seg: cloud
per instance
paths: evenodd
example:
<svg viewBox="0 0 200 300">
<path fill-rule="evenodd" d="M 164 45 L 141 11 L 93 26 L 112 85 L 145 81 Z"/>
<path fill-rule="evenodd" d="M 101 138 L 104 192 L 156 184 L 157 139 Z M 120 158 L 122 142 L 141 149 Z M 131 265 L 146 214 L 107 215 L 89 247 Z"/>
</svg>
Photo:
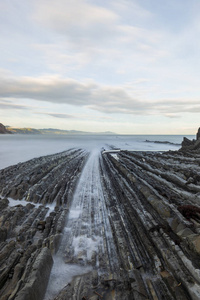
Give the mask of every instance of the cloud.
<svg viewBox="0 0 200 300">
<path fill-rule="evenodd" d="M 168 113 L 164 115 L 166 116 L 165 117 L 173 119 L 177 119 L 182 117 L 180 115 L 171 113 L 172 114 Z"/>
<path fill-rule="evenodd" d="M 155 16 L 150 11 L 138 4 L 137 5 L 137 1 L 129 0 L 122 0 L 124 1 L 118 0 L 114 0 L 116 1 L 112 1 L 112 6 L 115 10 L 124 15 L 129 17 L 130 15 L 135 17 L 134 18 L 138 20 L 136 21 L 143 19 L 141 20 L 146 20 Z"/>
<path fill-rule="evenodd" d="M 51 0 L 45 0 L 41 1 L 35 1 L 35 10 L 32 16 L 33 21 L 37 22 L 41 26 L 51 30 L 60 35 L 65 36 L 67 41 L 72 43 L 73 44 L 79 41 L 79 48 L 81 43 L 83 45 L 87 45 L 91 44 L 91 40 L 95 39 L 96 41 L 100 40 L 105 39 L 110 35 L 110 30 L 113 31 L 113 25 L 120 17 L 113 11 L 101 6 L 95 5 L 83 0 L 69 0 L 71 1 L 60 0 L 56 1 L 56 6 L 55 1 Z"/>
<path fill-rule="evenodd" d="M 22 110 L 27 109 L 30 107 L 23 105 L 11 103 L 10 101 L 5 101 L 0 99 L 0 108 L 3 109 L 15 109 Z"/>
<path fill-rule="evenodd" d="M 61 73 L 63 70 L 66 71 L 66 67 L 67 65 L 67 70 L 73 71 L 84 67 L 91 61 L 91 56 L 86 52 L 78 52 L 74 54 L 73 52 L 68 51 L 67 47 L 66 47 L 65 43 L 55 43 L 51 42 L 53 43 L 43 44 L 32 44 L 32 48 L 42 53 L 43 59 L 43 60 L 48 67 L 52 70 L 56 71 L 57 73 Z"/>
<path fill-rule="evenodd" d="M 66 52 L 73 51 L 73 54 L 82 53 L 82 57 L 87 55 L 87 59 L 92 59 L 93 55 L 102 55 L 101 59 L 107 56 L 108 51 L 114 50 L 115 57 L 126 53 L 134 52 L 149 58 L 150 56 L 154 59 L 168 55 L 168 52 L 162 48 L 163 34 L 157 30 L 146 27 L 142 24 L 138 25 L 136 21 L 139 17 L 143 18 L 152 17 L 152 14 L 135 3 L 131 3 L 130 1 L 126 1 L 122 4 L 113 2 L 106 6 L 96 5 L 84 0 L 76 0 L 70 1 L 60 0 L 56 1 L 56 6 L 53 0 L 35 1 L 35 9 L 32 17 L 34 22 L 47 29 L 50 35 L 54 34 L 54 38 L 57 42 L 55 44 L 59 43 L 66 47 L 64 54 Z M 48 44 L 46 50 L 43 44 L 43 51 L 48 52 Z M 129 14 L 127 21 L 127 13 Z M 118 50 L 116 54 L 116 49 Z"/>
<path fill-rule="evenodd" d="M 50 113 L 46 112 L 47 113 L 43 112 L 36 112 L 37 114 L 41 114 L 54 117 L 57 118 L 72 119 L 76 118 L 75 117 L 71 115 L 63 113 L 54 113 L 48 112 Z"/>
<path fill-rule="evenodd" d="M 56 104 L 66 104 L 79 107 L 89 108 L 101 112 L 109 114 L 117 113 L 139 115 L 165 115 L 171 117 L 178 113 L 179 114 L 187 112 L 194 113 L 200 112 L 199 98 L 176 98 L 172 99 L 168 98 L 161 98 L 157 100 L 152 100 L 148 98 L 148 93 L 141 90 L 139 91 L 133 87 L 131 91 L 126 89 L 126 85 L 123 86 L 101 85 L 91 81 L 84 81 L 80 82 L 69 78 L 60 78 L 59 76 L 27 77 L 12 77 L 2 76 L 0 79 L 0 96 L 5 100 L 1 102 L 1 108 L 13 108 L 26 109 L 28 106 L 14 104 L 5 101 L 15 99 L 30 99 L 38 101 L 43 101 Z M 62 113 L 45 113 L 58 118 L 71 118 L 71 115 Z"/>
<path fill-rule="evenodd" d="M 0 84 L 0 97 L 9 98 L 9 97 L 16 98 L 31 99 L 39 101 L 44 101 L 52 103 L 68 104 L 76 106 L 88 107 L 101 112 L 115 112 L 134 113 L 137 111 L 145 108 L 143 104 L 129 95 L 123 87 L 102 86 L 92 82 L 81 83 L 71 79 L 65 79 L 54 76 L 35 78 L 30 77 L 12 78 L 2 78 Z"/>
<path fill-rule="evenodd" d="M 56 76 L 45 76 L 34 78 L 35 77 L 2 78 L 2 81 L 0 83 L 0 96 L 5 97 L 28 98 L 41 101 L 45 101 L 55 103 L 68 103 L 78 105 L 85 104 L 86 99 L 90 96 L 90 90 L 93 85 L 89 84 L 82 84 L 74 80 L 70 79 L 62 79 Z"/>
<path fill-rule="evenodd" d="M 90 4 L 86 1 L 82 0 L 71 0 L 67 1 L 63 0 L 57 0 L 55 5 L 55 1 L 51 0 L 44 0 L 42 1 L 36 1 L 35 12 L 33 16 L 36 20 L 42 23 L 52 27 L 57 30 L 63 30 L 67 31 L 68 28 L 72 26 L 77 26 L 77 23 L 82 27 L 86 28 L 87 27 L 98 23 L 103 24 L 107 24 L 116 20 L 119 17 L 112 11 L 103 7 L 92 4 Z"/>
</svg>

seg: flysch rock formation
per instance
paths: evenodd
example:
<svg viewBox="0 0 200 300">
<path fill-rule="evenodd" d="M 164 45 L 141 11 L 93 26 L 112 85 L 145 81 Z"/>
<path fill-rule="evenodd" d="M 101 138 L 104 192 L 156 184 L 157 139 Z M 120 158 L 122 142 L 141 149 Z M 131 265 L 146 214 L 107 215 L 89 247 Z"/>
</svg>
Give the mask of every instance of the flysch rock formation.
<svg viewBox="0 0 200 300">
<path fill-rule="evenodd" d="M 0 299 L 4 300 L 47 299 L 62 300 L 79 299 L 83 300 L 112 299 L 132 300 L 191 299 L 195 300 L 200 299 L 200 154 L 197 148 L 191 149 L 183 146 L 179 151 L 158 152 L 122 151 L 115 153 L 89 153 L 80 149 L 72 149 L 58 154 L 42 157 L 4 169 L 0 171 L 1 208 L 0 225 Z M 48 292 L 55 279 L 51 274 L 55 267 L 58 257 L 68 269 L 72 264 L 86 269 L 82 275 L 77 274 L 50 298 Z M 27 205 L 10 206 L 9 202 L 10 198 L 27 202 Z M 50 211 L 51 204 L 54 210 Z"/>
<path fill-rule="evenodd" d="M 52 256 L 57 250 L 65 221 L 65 217 L 74 191 L 76 182 L 80 174 L 87 157 L 87 153 L 79 149 L 70 149 L 70 150 L 57 154 L 38 158 L 6 168 L 0 171 L 0 189 L 1 193 L 0 210 L 0 299 L 4 300 L 8 299 L 27 300 L 43 299 L 47 285 L 53 261 Z M 13 206 L 9 206 L 9 198 L 16 199 L 22 199 L 28 202 L 25 206 L 20 204 Z M 52 203 L 54 208 L 52 212 L 50 210 Z"/>
</svg>

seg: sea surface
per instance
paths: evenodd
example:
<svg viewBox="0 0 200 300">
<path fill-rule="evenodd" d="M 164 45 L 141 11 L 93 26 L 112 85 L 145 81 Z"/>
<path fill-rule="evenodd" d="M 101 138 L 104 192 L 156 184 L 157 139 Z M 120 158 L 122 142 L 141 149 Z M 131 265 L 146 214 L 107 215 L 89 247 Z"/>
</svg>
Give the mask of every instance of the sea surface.
<svg viewBox="0 0 200 300">
<path fill-rule="evenodd" d="M 88 150 L 99 149 L 103 148 L 107 150 L 111 145 L 119 149 L 126 150 L 162 151 L 171 150 L 178 150 L 183 139 L 184 135 L 35 135 L 7 134 L 5 135 L 0 135 L 0 169 L 2 169 L 15 164 L 26 161 L 33 158 L 45 155 L 57 153 L 72 148 L 83 148 Z M 190 139 L 195 139 L 194 135 L 185 136 Z M 153 143 L 156 141 L 165 142 L 169 142 L 173 144 L 163 143 Z M 152 142 L 146 142 L 146 140 L 150 141 Z"/>
</svg>

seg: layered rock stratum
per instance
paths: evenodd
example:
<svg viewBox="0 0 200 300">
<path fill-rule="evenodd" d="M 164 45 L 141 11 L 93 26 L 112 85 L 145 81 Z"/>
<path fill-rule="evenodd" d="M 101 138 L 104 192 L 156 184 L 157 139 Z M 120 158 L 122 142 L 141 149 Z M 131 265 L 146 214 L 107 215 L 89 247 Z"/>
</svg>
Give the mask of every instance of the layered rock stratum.
<svg viewBox="0 0 200 300">
<path fill-rule="evenodd" d="M 200 154 L 196 149 L 185 148 L 178 151 L 159 152 L 125 151 L 116 152 L 88 152 L 82 149 L 70 149 L 64 152 L 37 158 L 0 170 L 0 189 L 1 193 L 0 206 L 0 300 L 33 300 L 52 299 L 56 300 L 77 299 L 87 300 L 134 299 L 140 300 L 149 299 L 153 300 L 170 299 L 200 299 Z M 78 266 L 84 270 L 69 280 L 65 279 L 67 270 L 73 265 Z M 52 274 L 65 283 L 57 290 L 51 290 L 56 279 Z M 65 273 L 55 273 L 58 260 L 65 266 Z M 21 200 L 14 205 L 13 201 Z"/>
</svg>

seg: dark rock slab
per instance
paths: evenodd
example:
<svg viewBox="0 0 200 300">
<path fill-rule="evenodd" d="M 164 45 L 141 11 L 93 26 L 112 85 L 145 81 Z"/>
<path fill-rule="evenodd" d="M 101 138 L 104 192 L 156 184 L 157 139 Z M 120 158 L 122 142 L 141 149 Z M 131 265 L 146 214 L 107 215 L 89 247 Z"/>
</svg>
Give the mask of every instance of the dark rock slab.
<svg viewBox="0 0 200 300">
<path fill-rule="evenodd" d="M 53 263 L 53 261 L 50 250 L 47 248 L 43 248 L 37 257 L 32 267 L 32 269 L 28 278 L 25 278 L 25 284 L 23 288 L 16 294 L 15 300 L 42 300 L 44 296 L 48 282 L 51 270 Z"/>
</svg>

